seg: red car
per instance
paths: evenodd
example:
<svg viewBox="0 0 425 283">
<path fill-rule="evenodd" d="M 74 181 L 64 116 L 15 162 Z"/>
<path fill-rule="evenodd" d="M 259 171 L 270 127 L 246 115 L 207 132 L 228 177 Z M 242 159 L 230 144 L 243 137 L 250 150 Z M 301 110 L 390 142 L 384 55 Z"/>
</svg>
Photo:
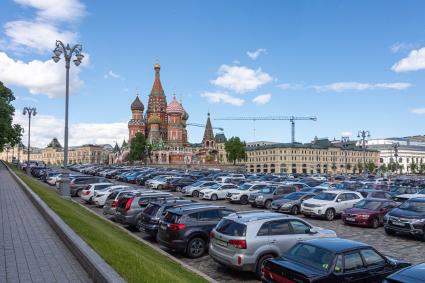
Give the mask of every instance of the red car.
<svg viewBox="0 0 425 283">
<path fill-rule="evenodd" d="M 352 208 L 345 209 L 342 214 L 342 219 L 345 224 L 349 224 L 362 226 L 367 227 L 377 228 L 381 225 L 383 225 L 383 219 L 384 215 L 392 209 L 398 206 L 396 202 L 386 199 L 368 198 L 360 201 Z"/>
</svg>

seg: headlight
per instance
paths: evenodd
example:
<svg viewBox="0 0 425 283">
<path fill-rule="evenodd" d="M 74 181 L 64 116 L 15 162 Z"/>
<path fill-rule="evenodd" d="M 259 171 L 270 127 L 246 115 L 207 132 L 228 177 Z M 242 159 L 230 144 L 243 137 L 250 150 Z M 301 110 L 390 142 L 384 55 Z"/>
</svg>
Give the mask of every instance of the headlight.
<svg viewBox="0 0 425 283">
<path fill-rule="evenodd" d="M 362 219 L 368 219 L 370 216 L 371 215 L 363 214 L 359 214 L 358 217 Z"/>
<path fill-rule="evenodd" d="M 425 223 L 425 219 L 413 219 L 409 221 L 412 223 Z"/>
<path fill-rule="evenodd" d="M 388 222 L 389 217 L 388 214 L 385 214 L 383 218 L 384 222 Z"/>
<path fill-rule="evenodd" d="M 239 195 L 241 194 L 239 193 L 232 193 L 232 196 Z"/>
<path fill-rule="evenodd" d="M 282 207 L 287 207 L 292 206 L 292 203 L 286 203 L 282 204 Z"/>
<path fill-rule="evenodd" d="M 264 198 L 264 196 L 260 195 L 259 197 L 258 195 L 256 199 L 260 200 Z"/>
</svg>

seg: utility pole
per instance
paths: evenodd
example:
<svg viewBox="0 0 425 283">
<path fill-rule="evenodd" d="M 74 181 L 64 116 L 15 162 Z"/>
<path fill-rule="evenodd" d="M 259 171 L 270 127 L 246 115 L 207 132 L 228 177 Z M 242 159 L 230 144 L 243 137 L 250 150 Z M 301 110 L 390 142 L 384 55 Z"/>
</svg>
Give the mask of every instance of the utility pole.
<svg viewBox="0 0 425 283">
<path fill-rule="evenodd" d="M 347 150 L 349 143 L 349 137 L 347 136 L 343 136 L 341 139 L 342 147 L 344 152 L 345 160 L 345 175 L 347 175 Z"/>
<path fill-rule="evenodd" d="M 366 130 L 360 130 L 362 131 L 358 131 L 358 138 L 361 138 L 362 143 L 363 159 L 363 172 L 366 176 L 367 171 L 366 166 L 366 138 L 369 138 L 370 136 L 370 131 Z"/>
<path fill-rule="evenodd" d="M 395 171 L 397 175 L 397 170 L 399 169 L 398 158 L 398 149 L 400 146 L 400 144 L 398 143 L 393 143 L 392 146 L 394 150 L 394 155 L 396 163 L 396 169 Z"/>
<path fill-rule="evenodd" d="M 27 155 L 27 159 L 26 172 L 29 176 L 30 172 L 30 165 L 29 167 L 30 161 L 30 136 L 31 130 L 30 132 L 31 126 L 31 116 L 36 116 L 37 112 L 36 113 L 36 108 L 32 107 L 24 107 L 23 111 L 23 115 L 24 115 L 28 114 L 28 142 Z"/>
</svg>

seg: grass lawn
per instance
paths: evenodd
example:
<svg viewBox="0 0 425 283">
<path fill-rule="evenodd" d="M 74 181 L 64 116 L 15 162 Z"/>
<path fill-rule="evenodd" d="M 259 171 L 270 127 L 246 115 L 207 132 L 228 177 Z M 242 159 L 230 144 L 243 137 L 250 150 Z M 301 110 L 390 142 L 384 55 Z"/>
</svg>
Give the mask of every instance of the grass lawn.
<svg viewBox="0 0 425 283">
<path fill-rule="evenodd" d="M 176 282 L 207 282 L 205 279 L 190 271 L 156 251 L 147 245 L 131 237 L 114 225 L 95 215 L 86 210 L 75 203 L 63 199 L 53 190 L 24 174 L 14 166 L 10 166 L 19 177 L 54 211 L 115 270 L 128 282 L 163 282 L 167 283 Z"/>
</svg>

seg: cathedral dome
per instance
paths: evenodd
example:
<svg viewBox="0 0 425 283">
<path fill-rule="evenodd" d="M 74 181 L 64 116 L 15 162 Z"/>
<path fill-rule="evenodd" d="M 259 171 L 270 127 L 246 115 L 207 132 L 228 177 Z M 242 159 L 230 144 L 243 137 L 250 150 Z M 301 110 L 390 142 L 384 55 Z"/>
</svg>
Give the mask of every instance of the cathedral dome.
<svg viewBox="0 0 425 283">
<path fill-rule="evenodd" d="M 143 112 L 144 110 L 144 106 L 142 102 L 140 100 L 138 96 L 137 95 L 135 99 L 131 105 L 131 110 L 134 111 L 136 110 L 141 111 Z"/>
<path fill-rule="evenodd" d="M 176 99 L 175 95 L 174 94 L 172 102 L 168 105 L 166 110 L 167 114 L 182 114 L 184 110 L 183 109 L 181 105 Z"/>
</svg>

